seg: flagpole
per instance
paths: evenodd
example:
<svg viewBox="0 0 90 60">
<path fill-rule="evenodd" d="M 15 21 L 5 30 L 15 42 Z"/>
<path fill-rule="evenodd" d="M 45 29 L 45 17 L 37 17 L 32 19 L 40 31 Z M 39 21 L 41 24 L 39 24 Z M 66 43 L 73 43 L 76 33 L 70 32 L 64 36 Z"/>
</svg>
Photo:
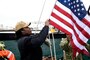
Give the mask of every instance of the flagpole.
<svg viewBox="0 0 90 60">
<path fill-rule="evenodd" d="M 38 29 L 38 27 L 42 14 L 43 13 L 46 1 L 47 0 L 45 0 L 41 11 L 39 18 L 37 25 L 36 29 L 37 27 Z"/>
<path fill-rule="evenodd" d="M 54 34 L 52 32 L 53 44 L 54 50 L 54 54 L 55 60 L 57 60 L 56 56 L 56 52 L 55 45 Z"/>
<path fill-rule="evenodd" d="M 50 44 L 50 50 L 51 56 L 51 60 L 53 60 L 52 50 L 52 46 Z M 50 33 L 49 35 L 49 39 L 51 42 L 50 37 Z"/>
<path fill-rule="evenodd" d="M 51 33 L 52 35 L 53 41 L 54 53 L 55 60 L 57 60 L 56 55 L 55 44 L 55 42 L 53 32 Z M 54 4 L 55 5 L 57 1 L 58 0 L 56 0 Z M 49 19 L 51 15 L 52 14 L 50 14 Z M 51 13 L 53 10 L 52 8 L 52 10 Z M 53 58 L 51 59 L 53 60 Z M 53 5 L 53 7 L 54 7 L 54 6 Z"/>
<path fill-rule="evenodd" d="M 52 34 L 53 43 L 54 53 L 55 60 L 57 60 L 56 55 L 55 44 L 54 35 L 52 31 L 51 35 Z M 56 0 L 54 4 L 55 5 L 57 1 L 58 0 Z M 49 19 L 51 15 L 52 14 L 50 14 Z M 51 13 L 53 10 L 52 8 L 52 10 Z M 53 7 L 54 7 L 54 6 L 53 5 Z M 52 57 L 52 59 L 53 59 L 53 58 Z"/>
<path fill-rule="evenodd" d="M 40 14 L 39 21 L 38 19 L 37 27 L 35 28 L 39 28 L 38 27 L 42 14 L 43 13 L 46 1 L 47 0 L 45 0 L 43 5 L 42 10 Z M 50 46 L 50 51 L 52 60 L 53 60 L 52 49 L 51 44 Z M 50 40 L 50 36 L 49 34 L 49 38 Z M 36 29 L 36 31 L 37 31 L 37 30 Z"/>
<path fill-rule="evenodd" d="M 55 29 L 53 28 L 52 27 L 51 32 L 53 41 L 53 45 L 54 53 L 55 60 L 57 60 L 56 57 L 56 53 L 55 44 L 54 35 Z"/>
</svg>

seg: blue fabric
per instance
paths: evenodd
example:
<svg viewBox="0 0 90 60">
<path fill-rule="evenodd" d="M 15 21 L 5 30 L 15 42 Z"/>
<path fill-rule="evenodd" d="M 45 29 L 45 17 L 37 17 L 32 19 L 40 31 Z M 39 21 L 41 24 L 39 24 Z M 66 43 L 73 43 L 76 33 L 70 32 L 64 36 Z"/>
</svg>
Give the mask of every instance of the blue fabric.
<svg viewBox="0 0 90 60">
<path fill-rule="evenodd" d="M 78 20 L 81 20 L 86 16 L 87 12 L 82 1 L 80 0 L 58 0 L 60 3 L 64 5 L 71 10 L 74 14 L 75 15 L 80 19 Z"/>
</svg>

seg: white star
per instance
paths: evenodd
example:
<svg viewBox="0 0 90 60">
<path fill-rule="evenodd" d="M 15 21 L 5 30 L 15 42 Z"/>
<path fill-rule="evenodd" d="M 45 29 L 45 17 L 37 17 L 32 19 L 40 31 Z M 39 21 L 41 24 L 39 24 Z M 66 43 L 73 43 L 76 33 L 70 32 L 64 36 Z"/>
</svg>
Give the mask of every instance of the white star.
<svg viewBox="0 0 90 60">
<path fill-rule="evenodd" d="M 75 4 L 75 1 L 72 2 Z"/>
<path fill-rule="evenodd" d="M 77 14 L 80 16 L 80 13 Z"/>
<path fill-rule="evenodd" d="M 68 5 L 70 6 L 72 4 L 69 3 Z"/>
<path fill-rule="evenodd" d="M 81 6 L 84 6 L 82 2 Z"/>
<path fill-rule="evenodd" d="M 80 11 L 80 9 L 77 9 L 77 11 Z"/>
<path fill-rule="evenodd" d="M 69 2 L 70 0 L 67 1 Z"/>
<path fill-rule="evenodd" d="M 81 9 L 84 10 L 84 8 Z"/>
<path fill-rule="evenodd" d="M 64 0 L 64 3 L 66 3 L 66 0 Z"/>
<path fill-rule="evenodd" d="M 77 4 L 77 7 L 79 7 L 79 4 Z"/>
<path fill-rule="evenodd" d="M 70 7 L 73 9 L 73 6 Z"/>
<path fill-rule="evenodd" d="M 76 12 L 76 10 L 73 11 Z"/>
<path fill-rule="evenodd" d="M 76 0 L 77 3 L 80 1 Z"/>
</svg>

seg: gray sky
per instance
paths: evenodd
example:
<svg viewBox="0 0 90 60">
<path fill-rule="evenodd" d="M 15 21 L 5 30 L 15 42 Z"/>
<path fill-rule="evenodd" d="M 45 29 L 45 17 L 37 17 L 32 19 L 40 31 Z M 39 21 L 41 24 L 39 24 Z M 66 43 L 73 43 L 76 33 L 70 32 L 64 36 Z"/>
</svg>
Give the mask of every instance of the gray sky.
<svg viewBox="0 0 90 60">
<path fill-rule="evenodd" d="M 45 0 L 0 0 L 0 24 L 3 24 L 5 26 L 9 26 L 14 27 L 16 23 L 17 22 L 22 20 L 26 22 L 39 22 L 37 21 L 43 22 L 47 19 L 49 18 L 51 12 L 56 0 L 47 0 L 46 1 L 43 12 L 42 12 L 42 16 L 41 14 L 41 10 L 42 11 L 43 5 L 45 1 Z M 84 4 L 86 8 L 87 11 L 89 4 L 90 6 L 90 0 L 83 0 Z"/>
</svg>

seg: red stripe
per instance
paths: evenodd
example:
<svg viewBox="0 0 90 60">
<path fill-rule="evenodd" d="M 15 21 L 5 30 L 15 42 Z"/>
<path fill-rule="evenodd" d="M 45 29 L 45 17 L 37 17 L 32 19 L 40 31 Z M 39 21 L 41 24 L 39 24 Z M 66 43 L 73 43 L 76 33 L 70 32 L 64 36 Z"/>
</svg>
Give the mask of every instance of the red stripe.
<svg viewBox="0 0 90 60">
<path fill-rule="evenodd" d="M 79 36 L 73 28 L 74 34 L 75 35 L 78 42 L 82 45 L 86 45 L 87 44 L 83 42 L 79 37 Z M 73 39 L 74 41 L 74 38 Z"/>
<path fill-rule="evenodd" d="M 82 33 L 86 38 L 90 38 L 90 36 L 84 29 L 79 26 L 70 14 L 65 11 L 61 8 L 56 5 L 55 4 L 55 9 L 59 11 L 61 13 L 66 16 L 70 19 L 71 19 L 74 24 L 75 24 L 79 31 L 84 31 Z M 81 21 L 87 25 L 87 23 L 90 28 L 90 23 L 85 19 L 84 19 Z"/>
<path fill-rule="evenodd" d="M 51 20 L 50 19 L 50 24 L 54 26 L 60 30 L 66 33 L 68 33 L 68 31 L 63 28 L 61 28 L 63 27 L 57 24 Z M 78 33 L 77 35 L 74 29 L 72 30 L 74 30 L 74 34 L 77 38 L 78 42 L 83 45 L 87 45 L 79 38 Z M 71 31 L 70 33 L 69 31 L 69 35 L 72 35 Z"/>
<path fill-rule="evenodd" d="M 71 19 L 72 19 L 72 16 L 61 8 L 56 5 L 55 4 L 55 9 L 59 11 L 61 13 Z"/>
<path fill-rule="evenodd" d="M 57 15 L 53 12 L 52 12 L 51 16 L 52 16 L 66 25 L 71 28 L 74 32 L 75 36 L 76 36 L 79 43 L 83 45 L 85 45 L 87 44 L 83 42 L 79 37 L 79 36 L 74 29 L 72 25 Z M 74 20 L 73 19 L 73 21 L 74 21 Z"/>
<path fill-rule="evenodd" d="M 83 54 L 84 54 L 90 57 L 90 53 L 85 50 L 82 50 Z"/>
<path fill-rule="evenodd" d="M 88 56 L 90 56 L 90 53 L 85 50 L 81 50 L 74 44 L 73 40 L 70 41 L 71 43 L 74 54 L 73 55 L 75 58 L 76 54 L 75 53 L 77 52 L 82 53 Z"/>
<path fill-rule="evenodd" d="M 61 26 L 57 24 L 51 20 L 50 19 L 50 24 L 54 26 L 63 32 L 68 33 L 66 34 L 71 35 L 71 33 L 66 30 Z"/>
<path fill-rule="evenodd" d="M 75 34 L 76 39 L 80 45 L 81 44 L 83 46 L 87 43 L 85 43 L 83 42 L 85 41 L 80 39 L 80 34 L 77 34 L 75 28 L 76 27 L 83 35 L 84 36 L 87 38 L 89 38 L 90 36 L 89 32 L 86 32 L 84 29 L 86 28 L 83 28 L 77 24 L 79 23 L 75 22 L 77 21 L 73 19 L 72 15 L 71 15 L 67 12 L 62 9 L 62 6 L 61 8 L 58 6 L 56 4 L 54 8 L 64 15 L 68 17 L 70 20 L 71 18 L 71 22 L 73 22 L 72 25 L 63 19 L 64 18 L 59 16 L 61 15 L 56 15 L 53 11 L 51 15 L 52 16 L 61 22 L 66 25 L 74 31 L 74 33 L 73 35 L 71 31 L 70 33 L 67 29 L 63 29 L 66 27 L 62 28 L 64 27 L 61 25 L 56 24 L 56 23 L 51 20 L 50 19 L 50 24 L 51 24 L 60 30 L 66 33 L 67 34 L 74 36 Z M 73 40 L 71 40 L 71 44 L 73 49 L 73 51 L 76 51 L 74 53 L 78 52 L 81 53 L 88 55 L 90 54 L 84 49 L 84 46 L 83 49 L 84 50 L 82 50 L 74 44 L 76 43 L 72 41 L 74 41 L 74 38 L 70 38 Z M 88 22 L 85 18 L 80 22 L 82 22 L 88 27 L 90 27 L 90 22 Z"/>
<path fill-rule="evenodd" d="M 52 12 L 51 16 L 52 16 L 58 20 L 66 25 L 70 28 L 73 29 L 73 26 L 62 18 L 57 15 L 53 12 Z"/>
<path fill-rule="evenodd" d="M 87 19 L 83 18 L 82 22 L 88 26 L 89 27 L 90 27 L 90 23 Z M 89 16 L 89 18 L 90 18 L 90 17 Z"/>
<path fill-rule="evenodd" d="M 68 18 L 72 20 L 72 21 L 78 29 L 78 30 L 82 32 L 83 35 L 87 38 L 89 38 L 90 36 L 84 29 L 80 27 L 72 17 L 72 16 L 65 11 L 61 9 L 61 8 L 56 5 L 55 4 L 55 9 L 56 9 L 61 13 L 68 17 Z M 62 18 L 59 19 L 58 17 L 58 20 L 62 20 Z M 69 26 L 71 25 L 67 24 L 65 25 Z M 82 40 L 82 44 L 86 44 L 83 42 Z M 79 41 L 80 43 L 80 38 Z M 54 16 L 53 15 L 53 17 L 54 17 Z M 56 19 L 56 16 L 55 17 Z M 66 21 L 66 23 L 67 23 L 67 22 Z M 71 28 L 71 27 L 70 26 L 70 28 Z"/>
</svg>

